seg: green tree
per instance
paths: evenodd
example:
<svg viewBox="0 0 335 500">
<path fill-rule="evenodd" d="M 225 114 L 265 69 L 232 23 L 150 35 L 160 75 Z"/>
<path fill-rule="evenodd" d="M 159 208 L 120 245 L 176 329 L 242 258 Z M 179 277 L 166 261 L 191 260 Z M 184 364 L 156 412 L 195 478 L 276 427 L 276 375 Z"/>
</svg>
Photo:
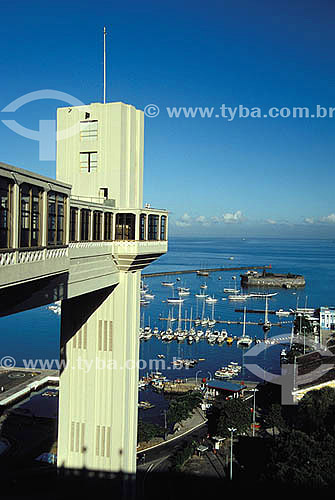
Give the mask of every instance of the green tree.
<svg viewBox="0 0 335 500">
<path fill-rule="evenodd" d="M 139 420 L 138 423 L 137 442 L 147 442 L 154 438 L 155 437 L 163 437 L 164 435 L 164 429 L 161 427 L 157 425 L 152 423 L 148 423 L 141 420 Z"/>
<path fill-rule="evenodd" d="M 264 474 L 263 479 L 277 482 L 295 487 L 308 487 L 312 488 L 330 486 L 334 484 L 334 478 L 335 462 L 334 453 L 335 441 L 332 436 L 325 435 L 321 441 L 312 437 L 301 431 L 294 430 L 292 431 L 283 433 L 275 442 L 271 448 Z"/>
<path fill-rule="evenodd" d="M 249 405 L 241 399 L 230 399 L 221 402 L 219 410 L 220 414 L 217 425 L 217 433 L 221 436 L 226 437 L 230 435 L 228 428 L 232 427 L 236 428 L 239 433 L 243 433 L 250 429 L 250 427 L 252 420 L 252 414 Z"/>
<path fill-rule="evenodd" d="M 286 424 L 282 414 L 282 408 L 280 404 L 273 404 L 265 418 L 265 422 L 264 423 L 266 428 L 270 427 L 273 431 L 273 435 L 275 435 L 274 430 L 276 427 L 280 433 L 281 432 L 286 428 Z"/>
<path fill-rule="evenodd" d="M 335 413 L 335 389 L 328 387 L 326 387 L 319 390 L 313 390 L 308 392 L 299 403 L 298 406 L 296 428 L 308 433 L 328 433 L 335 435 L 334 421 Z"/>
<path fill-rule="evenodd" d="M 200 405 L 202 400 L 201 395 L 197 392 L 191 392 L 184 395 L 178 397 L 171 400 L 167 412 L 167 422 L 169 426 L 173 425 L 178 422 L 185 420 L 190 417 L 194 409 Z"/>
</svg>

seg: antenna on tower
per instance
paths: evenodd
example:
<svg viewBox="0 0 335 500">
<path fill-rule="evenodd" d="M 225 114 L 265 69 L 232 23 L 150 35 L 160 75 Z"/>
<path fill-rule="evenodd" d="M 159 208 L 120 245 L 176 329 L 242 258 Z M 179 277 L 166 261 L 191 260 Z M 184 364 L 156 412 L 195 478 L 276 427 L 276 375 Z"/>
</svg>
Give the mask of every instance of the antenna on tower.
<svg viewBox="0 0 335 500">
<path fill-rule="evenodd" d="M 104 67 L 104 71 L 103 94 L 103 102 L 105 105 L 106 101 L 106 36 L 107 32 L 106 31 L 106 27 L 104 27 L 104 61 L 103 63 Z"/>
</svg>

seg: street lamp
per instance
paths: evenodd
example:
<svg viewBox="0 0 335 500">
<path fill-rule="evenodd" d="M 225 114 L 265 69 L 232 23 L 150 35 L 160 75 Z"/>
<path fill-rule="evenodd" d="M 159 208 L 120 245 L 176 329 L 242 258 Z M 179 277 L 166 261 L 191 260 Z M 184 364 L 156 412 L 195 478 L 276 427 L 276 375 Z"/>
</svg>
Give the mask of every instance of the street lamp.
<svg viewBox="0 0 335 500">
<path fill-rule="evenodd" d="M 238 429 L 234 428 L 228 428 L 228 430 L 231 434 L 231 439 L 230 456 L 230 480 L 232 480 L 233 470 L 232 464 L 233 462 L 233 433 Z"/>
<path fill-rule="evenodd" d="M 258 390 L 259 389 L 255 388 L 253 389 L 249 389 L 254 393 L 253 400 L 253 426 L 252 435 L 254 438 L 255 434 L 255 418 L 256 410 L 255 399 L 255 395 Z"/>
</svg>

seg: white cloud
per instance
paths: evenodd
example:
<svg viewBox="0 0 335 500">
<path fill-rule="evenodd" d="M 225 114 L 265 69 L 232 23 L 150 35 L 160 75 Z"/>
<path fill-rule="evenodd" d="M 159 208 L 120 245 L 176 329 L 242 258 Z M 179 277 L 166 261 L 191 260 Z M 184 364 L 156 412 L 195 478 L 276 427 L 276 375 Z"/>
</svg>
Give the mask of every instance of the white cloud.
<svg viewBox="0 0 335 500">
<path fill-rule="evenodd" d="M 326 216 L 320 218 L 320 222 L 333 223 L 331 224 L 335 223 L 335 214 L 333 213 Z"/>
<path fill-rule="evenodd" d="M 195 222 L 202 223 L 206 223 L 207 221 L 206 217 L 202 215 L 199 216 L 195 218 Z"/>
<path fill-rule="evenodd" d="M 304 219 L 304 223 L 309 224 L 325 223 L 328 224 L 335 224 L 335 213 L 332 213 L 327 216 L 323 216 L 318 218 L 314 217 L 307 217 Z"/>
<path fill-rule="evenodd" d="M 180 227 L 186 227 L 195 224 L 199 224 L 203 226 L 208 226 L 214 224 L 225 224 L 238 223 L 244 220 L 243 213 L 238 209 L 235 213 L 227 212 L 221 215 L 209 216 L 208 217 L 204 215 L 192 216 L 187 213 L 185 213 L 176 220 L 175 224 Z"/>
<path fill-rule="evenodd" d="M 239 210 L 234 213 L 230 213 L 228 212 L 223 214 L 222 217 L 222 221 L 225 223 L 232 223 L 241 222 L 242 218 L 242 212 Z"/>
</svg>

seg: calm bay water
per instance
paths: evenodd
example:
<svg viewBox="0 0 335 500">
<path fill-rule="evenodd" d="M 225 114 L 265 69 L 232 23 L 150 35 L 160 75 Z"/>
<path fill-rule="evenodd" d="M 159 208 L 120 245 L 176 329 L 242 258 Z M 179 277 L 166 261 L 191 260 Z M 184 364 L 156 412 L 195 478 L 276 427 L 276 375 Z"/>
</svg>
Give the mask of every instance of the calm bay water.
<svg viewBox="0 0 335 500">
<path fill-rule="evenodd" d="M 334 287 L 335 279 L 335 241 L 329 240 L 246 238 L 171 238 L 169 242 L 169 252 L 145 270 L 145 272 L 157 272 L 199 268 L 235 267 L 254 265 L 271 265 L 274 272 L 278 272 L 304 274 L 307 286 L 301 290 L 266 290 L 280 293 L 269 300 L 269 310 L 294 308 L 300 306 L 318 307 L 322 305 L 335 305 Z M 1 350 L 0 357 L 10 356 L 15 359 L 17 366 L 23 366 L 23 359 L 58 359 L 60 317 L 44 307 L 0 319 Z M 160 369 L 168 378 L 185 377 L 207 377 L 213 374 L 215 370 L 231 361 L 238 361 L 243 367 L 246 350 L 238 347 L 235 342 L 231 347 L 226 344 L 209 346 L 205 340 L 189 345 L 185 341 L 180 345 L 176 341 L 166 344 L 153 337 L 149 340 L 140 343 L 140 358 L 147 362 L 162 353 L 165 357 L 165 369 Z M 180 281 L 176 281 L 176 276 L 165 278 L 179 286 L 191 287 L 191 295 L 184 300 L 181 317 L 194 318 L 202 315 L 202 299 L 195 299 L 194 294 L 199 292 L 201 283 L 207 282 L 207 293 L 219 299 L 213 308 L 207 304 L 204 313 L 206 317 L 214 315 L 215 319 L 228 320 L 243 320 L 243 313 L 234 312 L 238 308 L 243 308 L 244 304 L 221 299 L 227 296 L 223 291 L 224 287 L 234 287 L 233 275 L 237 277 L 236 282 L 239 286 L 239 271 L 233 271 L 211 273 L 209 278 L 199 277 L 193 274 L 180 276 Z M 171 307 L 165 300 L 171 295 L 171 288 L 161 286 L 164 276 L 144 279 L 150 292 L 156 296 L 149 305 L 141 308 L 141 325 L 157 326 L 161 329 L 166 329 L 166 322 L 159 319 L 171 313 L 174 317 L 178 317 L 178 306 Z M 273 346 L 257 362 L 273 373 L 279 373 L 279 353 L 282 346 Z M 193 358 L 206 358 L 194 368 L 187 370 L 172 370 L 171 362 L 174 357 Z M 261 325 L 248 325 L 246 333 L 261 340 L 264 335 Z M 291 322 L 281 327 L 273 327 L 267 336 L 281 335 L 291 331 Z M 240 336 L 242 332 L 242 325 L 219 325 L 219 329 L 226 328 L 229 334 Z M 247 308 L 264 309 L 265 304 L 263 299 L 250 299 L 246 302 Z M 258 321 L 264 319 L 264 314 L 251 314 L 247 315 L 247 321 Z M 240 377 L 246 380 L 256 378 L 244 368 Z M 277 316 L 271 315 L 270 320 L 279 321 Z M 148 371 L 147 367 L 140 371 L 142 376 Z M 288 321 L 284 317 L 281 322 Z"/>
<path fill-rule="evenodd" d="M 269 309 L 273 310 L 295 308 L 299 306 L 317 307 L 321 305 L 333 305 L 335 301 L 334 292 L 335 264 L 335 243 L 330 240 L 292 240 L 251 238 L 247 239 L 201 239 L 179 238 L 171 240 L 168 253 L 150 267 L 150 271 L 170 271 L 180 269 L 193 269 L 198 266 L 207 268 L 234 267 L 253 265 L 271 265 L 274 272 L 278 272 L 304 274 L 306 281 L 306 287 L 300 290 L 262 289 L 261 292 L 279 292 L 269 300 Z M 239 271 L 226 271 L 212 273 L 208 279 L 194 275 L 180 275 L 181 281 L 176 281 L 174 276 L 169 276 L 169 281 L 175 281 L 176 285 L 191 287 L 192 295 L 183 302 L 182 317 L 194 318 L 202 315 L 203 299 L 195 299 L 194 294 L 199 292 L 201 284 L 205 282 L 209 288 L 205 291 L 219 299 L 214 308 L 214 318 L 220 320 L 243 320 L 243 312 L 235 312 L 235 309 L 243 309 L 244 305 L 251 309 L 265 309 L 265 299 L 253 299 L 240 303 L 221 299 L 227 296 L 222 289 L 234 287 L 234 275 L 239 286 Z M 141 357 L 146 360 L 157 357 L 157 354 L 163 354 L 168 363 L 173 356 L 189 358 L 206 358 L 194 370 L 180 371 L 182 377 L 200 370 L 199 376 L 205 376 L 231 361 L 236 361 L 243 364 L 246 351 L 235 344 L 228 346 L 227 344 L 210 346 L 205 340 L 189 345 L 185 342 L 181 345 L 174 342 L 165 345 L 158 339 L 153 338 L 141 343 Z M 173 307 L 165 301 L 172 291 L 160 284 L 165 278 L 155 277 L 144 280 L 155 297 L 150 305 L 142 307 L 142 325 L 157 326 L 165 330 L 167 322 L 160 321 L 160 317 L 168 317 L 170 310 L 174 317 L 178 317 L 178 306 Z M 271 373 L 279 373 L 279 352 L 282 346 L 276 346 L 267 350 L 265 358 L 262 362 Z M 275 315 L 271 315 L 269 320 L 277 323 L 281 320 L 283 327 L 272 327 L 268 337 L 281 335 L 291 332 L 291 323 L 288 318 L 279 318 Z M 264 338 L 262 327 L 257 325 L 247 325 L 246 333 L 252 337 Z M 238 336 L 242 335 L 242 325 L 217 325 L 218 329 L 226 328 L 229 334 Z M 248 314 L 247 321 L 257 321 L 264 320 L 264 314 Z M 213 317 L 213 306 L 206 303 L 204 317 Z M 246 369 L 241 376 L 246 379 L 254 378 Z"/>
</svg>

